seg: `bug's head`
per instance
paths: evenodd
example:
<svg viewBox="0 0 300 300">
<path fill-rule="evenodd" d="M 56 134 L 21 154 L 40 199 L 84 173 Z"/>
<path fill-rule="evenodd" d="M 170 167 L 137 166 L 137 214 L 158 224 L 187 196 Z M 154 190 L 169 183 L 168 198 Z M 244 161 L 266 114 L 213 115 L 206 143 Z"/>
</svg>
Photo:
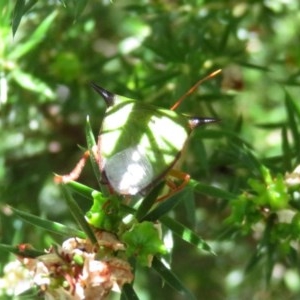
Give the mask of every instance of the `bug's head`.
<svg viewBox="0 0 300 300">
<path fill-rule="evenodd" d="M 212 123 L 219 122 L 220 120 L 215 118 L 203 117 L 190 117 L 189 120 L 189 124 L 192 130 L 200 126 Z"/>
</svg>

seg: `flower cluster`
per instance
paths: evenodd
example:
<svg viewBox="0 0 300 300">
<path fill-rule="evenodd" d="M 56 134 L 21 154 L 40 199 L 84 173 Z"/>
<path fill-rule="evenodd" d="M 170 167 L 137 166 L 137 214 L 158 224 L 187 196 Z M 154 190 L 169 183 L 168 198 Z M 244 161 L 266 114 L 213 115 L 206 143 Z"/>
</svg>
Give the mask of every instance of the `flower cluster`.
<svg viewBox="0 0 300 300">
<path fill-rule="evenodd" d="M 124 251 L 125 247 L 113 234 L 106 232 L 100 231 L 96 233 L 98 244 L 94 245 L 88 240 L 76 238 L 71 238 L 65 241 L 61 247 L 53 247 L 48 250 L 46 254 L 35 258 L 19 258 L 32 275 L 33 281 L 45 295 L 45 299 L 63 299 L 77 299 L 83 299 L 87 300 L 92 299 L 103 299 L 113 290 L 119 292 L 124 284 L 132 282 L 133 276 L 130 264 L 125 260 L 112 254 Z"/>
</svg>

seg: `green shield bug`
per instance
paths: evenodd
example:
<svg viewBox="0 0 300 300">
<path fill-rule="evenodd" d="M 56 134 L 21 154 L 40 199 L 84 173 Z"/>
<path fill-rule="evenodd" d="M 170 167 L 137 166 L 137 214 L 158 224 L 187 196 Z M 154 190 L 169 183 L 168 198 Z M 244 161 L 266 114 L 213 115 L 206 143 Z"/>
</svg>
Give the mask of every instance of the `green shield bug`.
<svg viewBox="0 0 300 300">
<path fill-rule="evenodd" d="M 218 70 L 199 81 L 173 105 L 171 109 L 160 108 L 152 105 L 111 93 L 94 83 L 92 83 L 92 87 L 102 96 L 106 103 L 107 107 L 98 137 L 97 149 L 95 155 L 98 162 L 103 181 L 109 185 L 116 193 L 123 195 L 134 195 L 143 192 L 147 192 L 159 182 L 172 168 L 180 156 L 186 142 L 193 129 L 201 125 L 218 121 L 214 118 L 210 118 L 188 117 L 179 113 L 175 112 L 175 110 L 185 98 L 189 95 L 204 81 L 214 76 L 222 70 Z M 60 183 L 64 183 L 78 178 L 87 158 L 90 154 L 86 152 L 82 159 L 72 172 L 68 175 L 60 176 L 56 175 L 55 180 Z"/>
</svg>

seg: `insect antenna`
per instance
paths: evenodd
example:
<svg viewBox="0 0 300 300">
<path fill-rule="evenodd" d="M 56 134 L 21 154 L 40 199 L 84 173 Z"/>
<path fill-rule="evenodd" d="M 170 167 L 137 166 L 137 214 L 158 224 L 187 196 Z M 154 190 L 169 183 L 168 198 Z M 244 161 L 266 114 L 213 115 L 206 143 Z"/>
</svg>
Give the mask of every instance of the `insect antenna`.
<svg viewBox="0 0 300 300">
<path fill-rule="evenodd" d="M 210 74 L 204 78 L 201 79 L 192 86 L 185 94 L 181 96 L 177 102 L 171 107 L 171 110 L 175 110 L 182 102 L 185 98 L 191 94 L 197 89 L 200 84 L 209 79 L 215 76 L 221 72 L 223 70 L 219 69 Z"/>
</svg>

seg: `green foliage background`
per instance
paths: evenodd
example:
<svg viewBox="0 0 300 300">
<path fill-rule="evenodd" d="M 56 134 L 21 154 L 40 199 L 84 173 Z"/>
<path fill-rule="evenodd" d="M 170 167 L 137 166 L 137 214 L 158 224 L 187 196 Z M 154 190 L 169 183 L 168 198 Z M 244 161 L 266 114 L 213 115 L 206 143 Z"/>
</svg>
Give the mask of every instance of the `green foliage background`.
<svg viewBox="0 0 300 300">
<path fill-rule="evenodd" d="M 298 1 L 146 1 L 6 1 L 0 3 L 0 129 L 0 233 L 1 243 L 8 244 L 30 243 L 40 250 L 61 239 L 22 222 L 11 214 L 7 205 L 53 220 L 68 224 L 73 222 L 59 189 L 53 182 L 53 172 L 65 173 L 72 169 L 81 153 L 77 145 L 86 146 L 84 130 L 86 116 L 89 115 L 96 135 L 106 106 L 88 84 L 93 80 L 110 91 L 163 107 L 169 107 L 200 78 L 219 68 L 223 69 L 222 75 L 205 83 L 183 103 L 179 110 L 192 115 L 219 117 L 222 121 L 218 124 L 194 133 L 180 165 L 195 180 L 230 193 L 233 197 L 229 200 L 209 190 L 189 189 L 185 200 L 173 213 L 174 217 L 191 227 L 212 246 L 217 256 L 201 253 L 189 245 L 175 239 L 172 269 L 199 299 L 294 299 L 298 299 L 300 292 L 299 259 L 299 184 L 292 188 L 286 182 L 284 175 L 292 172 L 299 163 L 300 151 L 299 120 L 299 35 L 300 27 Z M 136 289 L 141 299 L 181 299 L 179 295 L 167 286 L 163 286 L 157 274 L 141 269 L 137 277 Z M 91 168 L 86 168 L 81 178 L 82 183 L 97 187 Z M 12 258 L 6 252 L 0 255 L 1 268 Z M 83 198 L 79 205 L 88 210 Z"/>
</svg>

